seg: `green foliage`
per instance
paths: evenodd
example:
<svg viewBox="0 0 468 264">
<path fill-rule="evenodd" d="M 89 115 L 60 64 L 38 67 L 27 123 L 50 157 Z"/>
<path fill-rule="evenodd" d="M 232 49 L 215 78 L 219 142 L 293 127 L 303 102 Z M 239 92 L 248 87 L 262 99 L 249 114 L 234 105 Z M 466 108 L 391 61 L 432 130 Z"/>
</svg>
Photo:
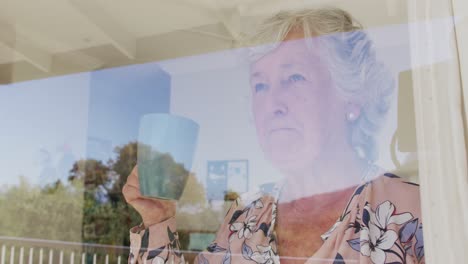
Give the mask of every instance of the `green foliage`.
<svg viewBox="0 0 468 264">
<path fill-rule="evenodd" d="M 112 169 L 120 176 L 117 185 L 116 183 L 116 188 L 121 190 L 132 170 L 136 166 L 137 162 L 138 145 L 136 141 L 132 141 L 123 146 L 116 147 L 114 151 L 117 155 L 117 160 L 112 163 Z"/>
<path fill-rule="evenodd" d="M 176 197 L 180 197 L 183 191 L 189 172 L 185 169 L 183 165 L 176 163 L 172 157 L 168 154 L 164 153 L 152 152 L 147 160 L 143 161 L 139 167 L 138 166 L 139 175 L 153 175 L 156 177 L 153 179 L 160 179 L 160 181 L 152 184 L 156 185 L 156 183 L 160 193 L 172 193 Z M 146 181 L 141 181 L 142 179 L 141 177 L 140 179 L 141 184 L 145 184 Z M 147 179 L 149 178 L 142 178 Z"/>
<path fill-rule="evenodd" d="M 183 175 L 187 173 L 183 166 L 175 162 L 172 157 L 166 154 L 162 154 L 154 150 L 152 150 L 150 146 L 143 145 L 138 146 L 137 142 L 130 142 L 122 146 L 116 147 L 115 152 L 117 154 L 117 158 L 115 162 L 112 162 L 112 170 L 116 172 L 119 176 L 118 182 L 115 186 L 114 192 L 121 195 L 120 191 L 125 183 L 129 174 L 137 164 L 137 155 L 152 156 L 159 159 L 159 162 L 164 165 L 158 167 L 165 171 L 160 173 L 168 173 L 172 175 Z M 168 183 L 168 188 L 176 188 L 178 189 L 185 184 L 185 188 L 179 202 L 179 206 L 192 205 L 206 206 L 204 187 L 198 181 L 195 175 L 190 173 L 187 179 L 180 177 L 173 177 L 178 179 Z M 122 195 L 118 200 L 125 202 Z"/>
<path fill-rule="evenodd" d="M 81 241 L 81 231 L 83 216 L 83 198 L 82 200 L 83 187 L 76 183 L 66 187 L 59 183 L 54 185 L 48 186 L 43 189 L 29 184 L 26 179 L 22 177 L 19 185 L 7 189 L 0 194 L 0 210 L 2 217 L 0 224 L 1 235 L 8 236 L 36 238 L 53 240 L 76 241 Z"/>
<path fill-rule="evenodd" d="M 86 192 L 85 195 L 83 213 L 83 242 L 111 245 L 128 245 L 128 233 L 130 228 L 136 225 L 140 222 L 139 217 L 137 212 L 130 208 L 124 203 L 119 202 L 115 204 L 108 203 L 98 204 L 93 196 Z"/>
<path fill-rule="evenodd" d="M 191 206 L 195 206 L 199 207 L 204 208 L 207 206 L 205 190 L 194 174 L 190 173 L 187 179 L 187 181 L 185 185 L 185 188 L 179 201 L 178 202 L 179 207 Z"/>
<path fill-rule="evenodd" d="M 0 235 L 6 236 L 36 238 L 42 239 L 94 243 L 110 245 L 129 245 L 129 229 L 141 223 L 140 215 L 130 206 L 126 203 L 121 190 L 126 181 L 128 176 L 137 163 L 137 153 L 151 154 L 151 148 L 143 146 L 139 151 L 137 142 L 131 142 L 115 149 L 117 156 L 115 161 L 111 160 L 105 164 L 101 161 L 90 159 L 76 161 L 70 170 L 69 181 L 66 185 L 59 182 L 43 187 L 31 185 L 23 177 L 19 185 L 6 188 L 0 192 L 0 214 L 3 218 L 0 222 Z M 185 239 L 183 245 L 188 245 L 188 238 L 191 231 L 198 230 L 212 231 L 217 229 L 220 216 L 208 207 L 205 198 L 205 191 L 194 175 L 190 173 L 188 177 L 174 177 L 165 184 L 165 188 L 181 188 L 185 183 L 186 187 L 178 204 L 181 209 L 178 218 L 183 235 Z M 180 176 L 188 174 L 185 168 L 173 160 L 171 156 L 155 152 L 159 162 L 164 165 L 163 172 L 171 175 Z M 96 199 L 98 192 L 104 188 L 109 196 L 109 202 L 103 202 Z"/>
<path fill-rule="evenodd" d="M 74 163 L 70 171 L 69 180 L 73 181 L 77 179 L 83 180 L 86 188 L 94 188 L 100 185 L 104 185 L 108 180 L 108 173 L 110 170 L 110 168 L 102 163 L 103 162 L 93 159 L 88 159 L 86 160 L 79 160 Z"/>
</svg>

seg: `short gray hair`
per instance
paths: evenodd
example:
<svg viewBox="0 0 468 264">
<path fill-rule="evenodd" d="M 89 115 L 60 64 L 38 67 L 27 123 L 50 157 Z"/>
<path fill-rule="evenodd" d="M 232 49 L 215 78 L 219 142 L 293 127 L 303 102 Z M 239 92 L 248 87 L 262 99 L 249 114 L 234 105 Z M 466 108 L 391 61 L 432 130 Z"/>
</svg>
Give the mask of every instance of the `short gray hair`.
<svg viewBox="0 0 468 264">
<path fill-rule="evenodd" d="M 345 11 L 337 8 L 325 7 L 327 8 L 308 9 L 296 11 L 283 11 L 265 20 L 257 27 L 255 32 L 248 36 L 243 44 L 250 46 L 250 58 L 255 60 L 278 46 L 286 37 L 289 32 L 296 30 L 301 30 L 306 38 L 316 37 L 324 48 L 325 53 L 322 57 L 328 64 L 331 77 L 339 91 L 346 99 L 361 106 L 361 113 L 358 119 L 349 123 L 349 142 L 360 157 L 374 163 L 378 156 L 376 137 L 387 115 L 395 86 L 395 82 L 393 76 L 383 64 L 377 60 L 373 44 L 361 24 Z"/>
</svg>

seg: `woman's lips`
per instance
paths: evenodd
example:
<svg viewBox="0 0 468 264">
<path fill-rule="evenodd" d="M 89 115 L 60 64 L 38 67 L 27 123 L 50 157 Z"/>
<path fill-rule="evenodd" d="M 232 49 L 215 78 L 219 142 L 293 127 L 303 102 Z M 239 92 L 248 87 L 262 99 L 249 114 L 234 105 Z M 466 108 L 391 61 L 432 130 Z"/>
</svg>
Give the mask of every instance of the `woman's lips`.
<svg viewBox="0 0 468 264">
<path fill-rule="evenodd" d="M 274 134 L 279 132 L 286 133 L 297 133 L 302 134 L 303 130 L 303 126 L 301 124 L 290 118 L 286 119 L 276 119 L 268 120 L 265 124 L 266 131 L 265 131 L 267 136 L 268 135 Z"/>
<path fill-rule="evenodd" d="M 297 134 L 298 130 L 297 129 L 289 127 L 281 127 L 279 128 L 274 128 L 269 130 L 269 133 L 270 135 L 278 132 L 296 132 Z"/>
<path fill-rule="evenodd" d="M 282 128 L 278 128 L 270 129 L 270 132 L 273 132 L 287 130 L 295 130 L 294 128 L 284 127 L 280 127 Z"/>
</svg>

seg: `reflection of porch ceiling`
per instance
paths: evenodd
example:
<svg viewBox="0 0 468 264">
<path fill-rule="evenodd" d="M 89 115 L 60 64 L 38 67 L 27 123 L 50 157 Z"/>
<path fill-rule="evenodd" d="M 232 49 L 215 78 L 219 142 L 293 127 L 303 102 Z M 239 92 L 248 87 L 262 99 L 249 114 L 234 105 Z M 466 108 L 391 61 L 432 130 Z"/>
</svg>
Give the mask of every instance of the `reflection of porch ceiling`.
<svg viewBox="0 0 468 264">
<path fill-rule="evenodd" d="M 72 50 L 53 53 L 49 55 L 50 59 L 50 66 L 45 70 L 25 59 L 23 54 L 19 54 L 13 55 L 10 50 L 10 61 L 6 61 L 8 57 L 2 56 L 3 61 L 0 64 L 0 83 L 7 83 L 67 74 L 125 65 L 164 60 L 180 57 L 206 53 L 215 51 L 228 49 L 233 47 L 233 41 L 226 38 L 214 37 L 210 34 L 199 33 L 208 28 L 210 33 L 223 31 L 224 27 L 220 24 L 214 24 L 196 28 L 197 31 L 193 32 L 188 30 L 183 32 L 175 31 L 152 36 L 143 37 L 136 40 L 135 47 L 135 55 L 131 58 L 122 53 L 118 48 L 110 43 L 104 43 L 99 45 Z M 4 71 L 12 72 L 12 75 L 5 74 Z"/>
<path fill-rule="evenodd" d="M 297 0 L 282 1 L 278 0 L 157 0 L 128 1 L 80 0 L 44 0 L 40 1 L 4 0 L 0 14 L 0 82 L 4 83 L 20 81 L 129 64 L 168 59 L 233 48 L 236 44 L 236 39 L 259 19 L 285 8 L 304 8 L 303 1 Z M 406 2 L 402 0 L 377 1 L 373 0 L 345 0 L 337 1 L 315 0 L 311 5 L 322 3 L 332 4 L 348 10 L 368 27 L 406 22 Z"/>
</svg>

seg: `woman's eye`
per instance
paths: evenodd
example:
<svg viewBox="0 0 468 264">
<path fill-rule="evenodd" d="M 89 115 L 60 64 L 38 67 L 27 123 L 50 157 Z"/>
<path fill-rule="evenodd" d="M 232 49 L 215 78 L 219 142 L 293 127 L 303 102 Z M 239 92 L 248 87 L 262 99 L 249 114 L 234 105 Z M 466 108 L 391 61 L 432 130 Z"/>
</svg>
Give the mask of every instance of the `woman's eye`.
<svg viewBox="0 0 468 264">
<path fill-rule="evenodd" d="M 268 85 L 264 83 L 258 83 L 254 85 L 254 88 L 256 93 L 266 90 L 268 87 Z"/>
<path fill-rule="evenodd" d="M 305 77 L 303 75 L 299 74 L 293 74 L 289 76 L 288 81 L 293 82 L 304 81 L 305 79 Z"/>
</svg>

